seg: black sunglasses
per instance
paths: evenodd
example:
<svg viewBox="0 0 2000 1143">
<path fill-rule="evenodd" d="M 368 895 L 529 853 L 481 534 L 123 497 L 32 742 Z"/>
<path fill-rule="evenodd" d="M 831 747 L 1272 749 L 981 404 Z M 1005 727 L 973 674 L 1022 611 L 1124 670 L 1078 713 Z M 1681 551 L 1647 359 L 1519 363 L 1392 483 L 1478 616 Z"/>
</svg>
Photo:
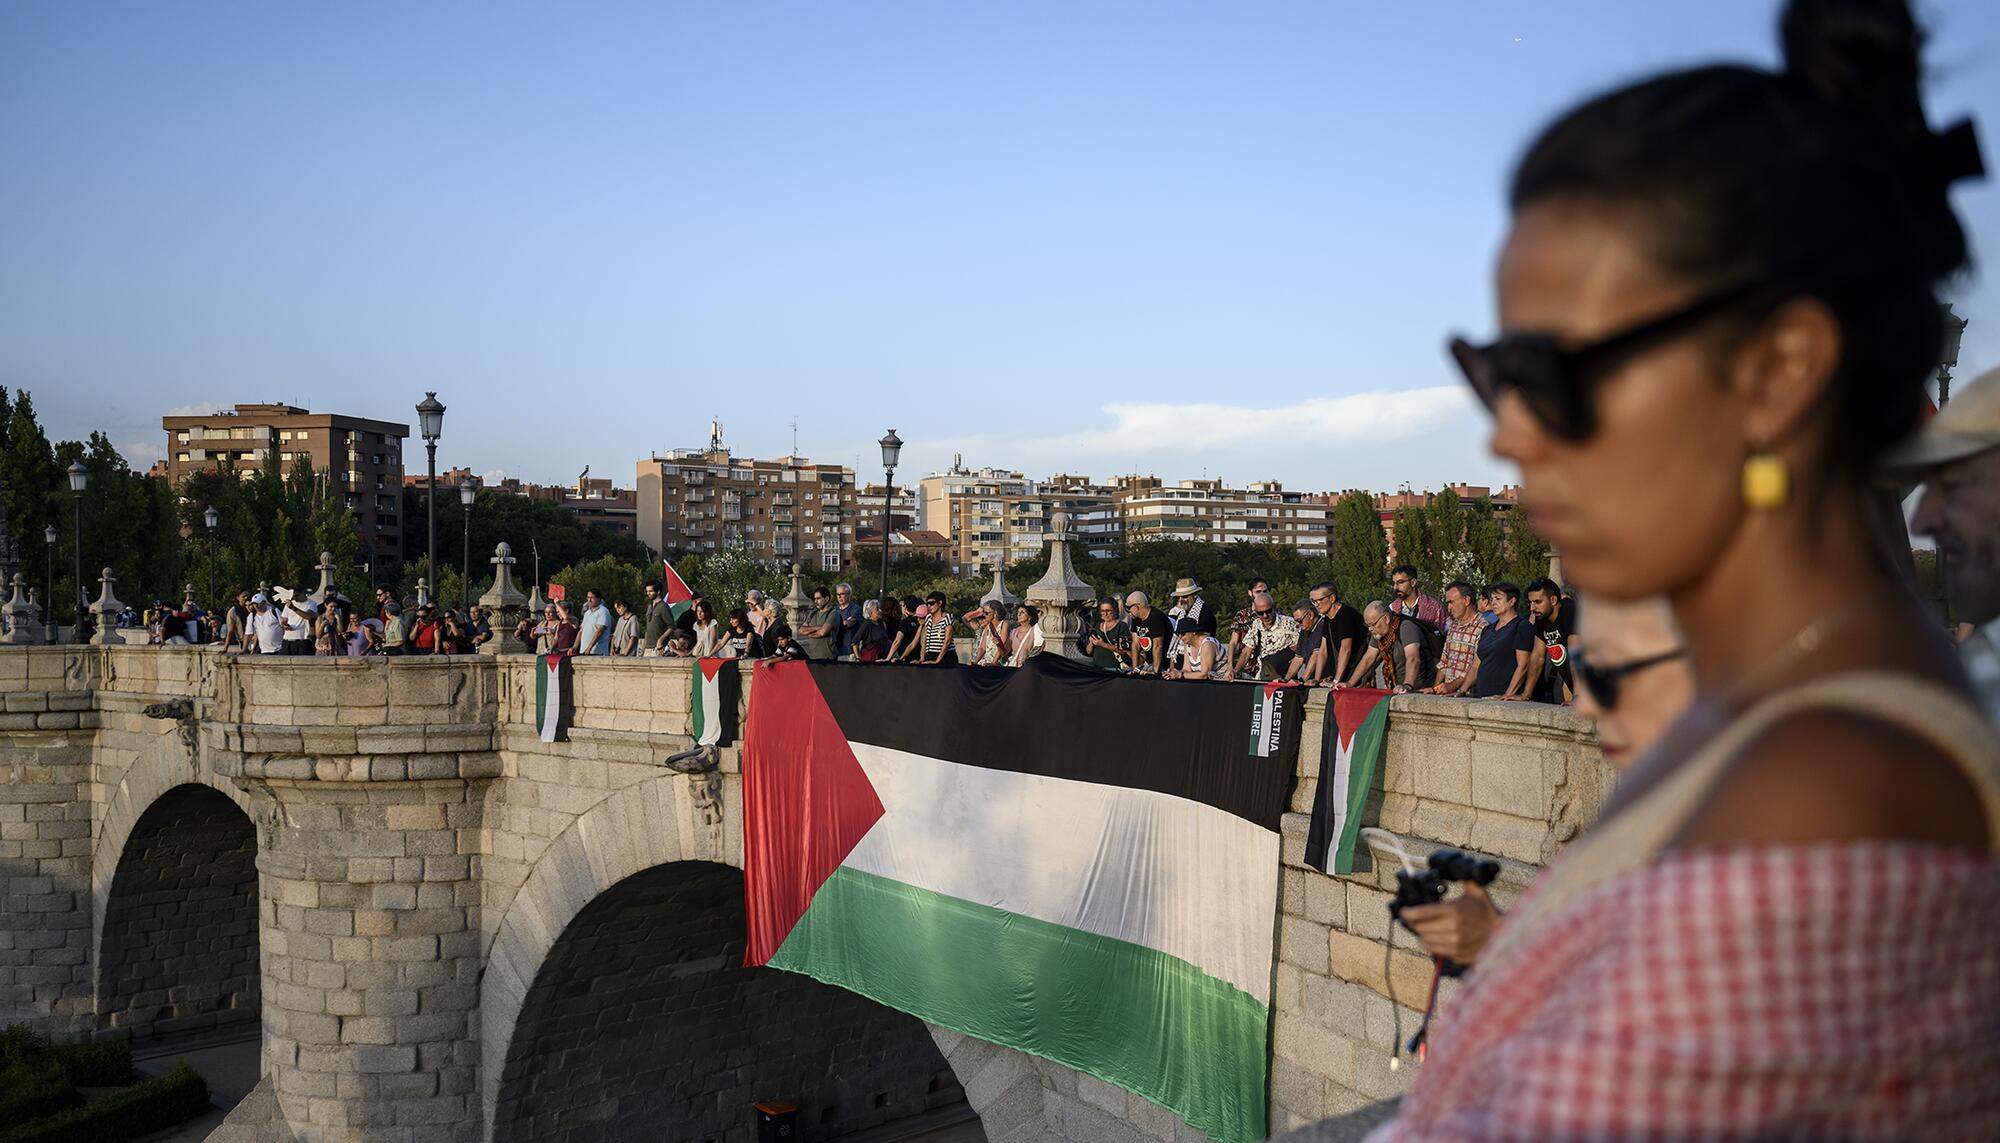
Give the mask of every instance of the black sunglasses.
<svg viewBox="0 0 2000 1143">
<path fill-rule="evenodd" d="M 1679 658 L 1686 654 L 1685 648 L 1678 648 L 1640 659 L 1603 667 L 1592 664 L 1582 651 L 1570 651 L 1568 658 L 1575 675 L 1601 707 L 1609 711 L 1617 707 L 1621 680 L 1631 675 Z"/>
<path fill-rule="evenodd" d="M 1764 284 L 1752 282 L 1727 287 L 1705 295 L 1679 309 L 1643 322 L 1576 349 L 1563 349 L 1552 335 L 1526 332 L 1508 333 L 1487 346 L 1476 346 L 1459 337 L 1449 341 L 1449 351 L 1482 403 L 1491 413 L 1507 390 L 1518 392 L 1539 421 L 1556 435 L 1577 442 L 1588 438 L 1596 426 L 1591 391 L 1618 365 L 1636 353 L 1691 328 L 1765 290 Z"/>
</svg>

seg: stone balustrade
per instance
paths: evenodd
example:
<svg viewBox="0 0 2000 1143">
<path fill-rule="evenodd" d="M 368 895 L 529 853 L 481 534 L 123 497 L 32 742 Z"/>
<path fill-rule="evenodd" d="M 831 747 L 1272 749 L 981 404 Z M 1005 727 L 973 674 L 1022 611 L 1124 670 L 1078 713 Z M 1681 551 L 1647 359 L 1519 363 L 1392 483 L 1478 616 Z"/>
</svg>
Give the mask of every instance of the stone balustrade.
<svg viewBox="0 0 2000 1143">
<path fill-rule="evenodd" d="M 538 977 L 562 934 L 585 908 L 630 877 L 676 863 L 742 866 L 739 752 L 724 747 L 712 772 L 680 774 L 663 760 L 689 747 L 690 664 L 671 660 L 574 660 L 569 741 L 542 743 L 535 723 L 535 658 L 523 655 L 340 659 L 241 656 L 199 647 L 0 647 L 0 1022 L 25 1019 L 59 1036 L 147 1035 L 258 1015 L 268 1085 L 231 1120 L 237 1138 L 410 1140 L 510 1138 L 495 1108 L 524 1106 L 509 1064 L 517 1023 L 536 1002 Z M 1430 963 L 1387 919 L 1393 860 L 1351 876 L 1329 877 L 1302 862 L 1320 755 L 1321 704 L 1308 704 L 1298 786 L 1284 823 L 1271 1094 L 1274 1131 L 1397 1093 L 1412 1072 L 1388 1070 L 1392 990 L 1411 1030 L 1430 978 Z M 1408 696 L 1393 699 L 1386 762 L 1371 819 L 1427 848 L 1444 844 L 1500 857 L 1502 906 L 1596 811 L 1611 783 L 1588 726 L 1565 709 Z M 141 843 L 159 848 L 147 815 L 165 794 L 207 786 L 255 825 L 260 987 L 153 988 L 118 948 L 142 923 L 122 902 L 121 859 Z M 937 1029 L 934 1037 L 993 1141 L 1196 1138 L 1175 1116 L 1086 1075 Z M 194 933 L 224 955 L 230 935 Z"/>
</svg>

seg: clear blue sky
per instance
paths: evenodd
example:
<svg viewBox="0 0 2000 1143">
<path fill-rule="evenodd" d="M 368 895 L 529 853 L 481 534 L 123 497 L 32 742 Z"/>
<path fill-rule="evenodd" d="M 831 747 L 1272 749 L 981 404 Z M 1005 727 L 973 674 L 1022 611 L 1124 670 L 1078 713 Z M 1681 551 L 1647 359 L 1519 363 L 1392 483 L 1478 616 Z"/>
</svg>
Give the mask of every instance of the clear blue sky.
<svg viewBox="0 0 2000 1143">
<path fill-rule="evenodd" d="M 875 439 L 891 424 L 909 441 L 902 476 L 967 462 L 1103 476 L 1133 470 L 1320 489 L 1505 478 L 1439 349 L 1449 329 L 1490 330 L 1489 260 L 1504 227 L 1501 193 L 1509 163 L 1544 119 L 1585 94 L 1652 69 L 1722 58 L 1773 61 L 1776 4 L 1758 0 L 1364 3 L 1035 3 L 194 5 L 17 0 L 0 7 L 0 384 L 32 390 L 53 435 L 104 427 L 138 467 L 160 456 L 162 412 L 262 399 L 407 422 L 426 388 L 450 405 L 439 464 L 565 481 L 584 466 L 629 484 L 637 457 L 703 441 L 712 415 L 741 455 L 800 451 L 878 474 Z M 1931 2 L 1934 122 L 1976 112 L 1992 167 L 2000 168 L 2000 5 L 1988 0 Z M 2000 293 L 1988 272 L 1957 291 L 1968 330 L 1960 377 L 2000 363 Z M 2000 262 L 2000 193 L 1989 183 L 1958 192 L 1981 263 Z"/>
</svg>

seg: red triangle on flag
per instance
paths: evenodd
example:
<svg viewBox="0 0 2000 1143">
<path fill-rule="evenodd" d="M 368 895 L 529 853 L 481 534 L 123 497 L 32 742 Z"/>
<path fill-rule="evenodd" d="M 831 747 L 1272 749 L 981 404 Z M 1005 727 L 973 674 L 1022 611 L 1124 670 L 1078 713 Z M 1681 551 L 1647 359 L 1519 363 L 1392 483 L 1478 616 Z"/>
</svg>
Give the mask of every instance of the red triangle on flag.
<svg viewBox="0 0 2000 1143">
<path fill-rule="evenodd" d="M 665 595 L 665 601 L 670 608 L 691 602 L 693 598 L 693 593 L 686 583 L 678 574 L 668 561 L 663 560 Z"/>
<path fill-rule="evenodd" d="M 1391 692 L 1385 689 L 1373 688 L 1345 688 L 1332 692 L 1331 700 L 1335 705 L 1334 712 L 1340 738 L 1340 746 L 1343 751 L 1350 748 L 1354 734 L 1370 715 L 1377 704 L 1389 697 Z"/>
<path fill-rule="evenodd" d="M 802 662 L 756 663 L 742 757 L 745 894 L 748 933 L 744 963 L 749 966 L 766 965 L 804 914 L 815 894 L 885 811 L 883 806 L 816 684 L 810 666 Z"/>
</svg>

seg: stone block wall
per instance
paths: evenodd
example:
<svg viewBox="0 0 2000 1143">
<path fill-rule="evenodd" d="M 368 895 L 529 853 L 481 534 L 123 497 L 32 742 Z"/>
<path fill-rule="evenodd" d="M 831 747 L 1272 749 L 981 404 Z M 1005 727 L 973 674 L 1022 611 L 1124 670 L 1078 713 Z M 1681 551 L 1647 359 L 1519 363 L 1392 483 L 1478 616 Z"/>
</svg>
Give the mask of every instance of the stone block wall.
<svg viewBox="0 0 2000 1143">
<path fill-rule="evenodd" d="M 1386 850 L 1374 851 L 1365 871 L 1332 877 L 1305 863 L 1305 846 L 1320 764 L 1323 694 L 1308 702 L 1297 789 L 1283 824 L 1279 936 L 1274 993 L 1271 1122 L 1275 1133 L 1403 1093 L 1415 1071 L 1406 1055 L 1399 1070 L 1389 1066 L 1399 1018 L 1402 1038 L 1414 1035 L 1432 979 L 1432 963 L 1411 936 L 1387 915 L 1399 861 Z M 1504 912 L 1542 864 L 1593 817 L 1613 781 L 1587 722 L 1565 708 L 1419 696 L 1393 697 L 1376 818 L 1370 822 L 1401 836 L 1419 864 L 1436 848 L 1457 848 L 1497 858 L 1503 871 L 1489 891 Z M 1438 1009 L 1447 1015 L 1457 982 L 1445 980 Z"/>
<path fill-rule="evenodd" d="M 255 825 L 225 796 L 202 785 L 188 784 L 169 791 L 149 807 L 119 858 L 110 903 L 103 921 L 98 962 L 97 1015 L 101 1029 L 136 1040 L 241 1025 L 255 1029 L 261 1018 Z"/>
<path fill-rule="evenodd" d="M 964 1095 L 922 1022 L 799 975 L 743 967 L 744 922 L 741 872 L 715 863 L 682 863 L 638 873 L 600 896 L 570 924 L 540 970 L 509 1046 L 493 1137 L 497 1142 L 669 1138 L 699 1143 L 754 1143 L 748 1109 L 761 1100 L 796 1103 L 801 1143 L 835 1138 L 962 1101 Z"/>
</svg>

